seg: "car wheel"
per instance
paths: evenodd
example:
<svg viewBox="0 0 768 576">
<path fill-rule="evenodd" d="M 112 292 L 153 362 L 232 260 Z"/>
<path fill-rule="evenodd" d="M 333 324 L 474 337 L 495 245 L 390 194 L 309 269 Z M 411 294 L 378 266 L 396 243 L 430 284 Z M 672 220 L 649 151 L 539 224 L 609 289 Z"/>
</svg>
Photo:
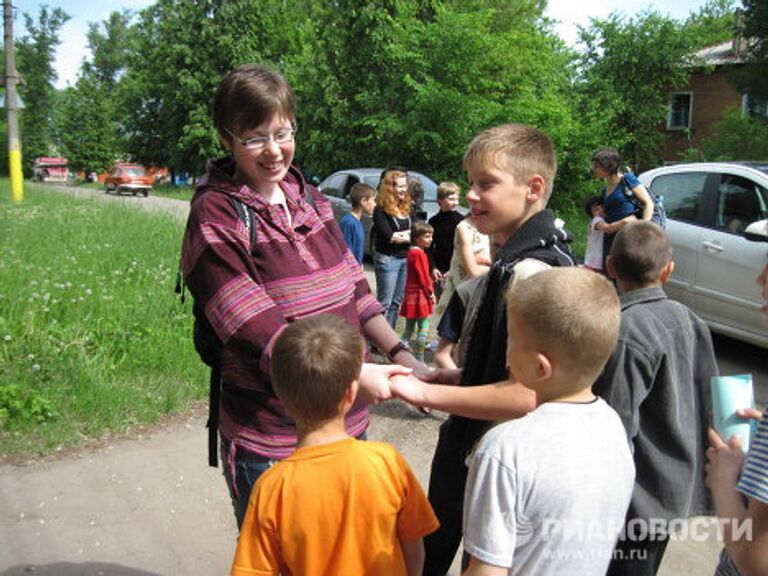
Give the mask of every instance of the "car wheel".
<svg viewBox="0 0 768 576">
<path fill-rule="evenodd" d="M 144 190 L 143 193 L 143 195 L 145 198 L 148 197 L 149 193 L 149 190 Z"/>
</svg>

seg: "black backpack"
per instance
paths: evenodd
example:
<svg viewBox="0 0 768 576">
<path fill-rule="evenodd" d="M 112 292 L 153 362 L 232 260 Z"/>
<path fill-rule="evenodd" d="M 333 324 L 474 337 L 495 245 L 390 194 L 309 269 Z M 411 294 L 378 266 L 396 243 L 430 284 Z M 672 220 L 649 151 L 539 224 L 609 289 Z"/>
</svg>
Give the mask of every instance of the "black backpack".
<svg viewBox="0 0 768 576">
<path fill-rule="evenodd" d="M 221 395 L 221 378 L 219 361 L 223 344 L 197 302 L 193 302 L 193 309 L 194 320 L 193 329 L 193 341 L 196 351 L 203 362 L 211 368 L 209 392 L 209 413 L 206 425 L 208 432 L 208 462 L 210 467 L 218 467 L 218 440 L 219 406 Z M 253 209 L 235 198 L 228 195 L 228 199 L 248 231 L 251 252 L 255 243 L 255 228 L 253 224 Z M 175 292 L 180 295 L 180 300 L 184 304 L 186 292 L 182 269 L 179 264 Z M 311 192 L 307 187 L 303 198 L 313 209 L 318 210 Z"/>
</svg>

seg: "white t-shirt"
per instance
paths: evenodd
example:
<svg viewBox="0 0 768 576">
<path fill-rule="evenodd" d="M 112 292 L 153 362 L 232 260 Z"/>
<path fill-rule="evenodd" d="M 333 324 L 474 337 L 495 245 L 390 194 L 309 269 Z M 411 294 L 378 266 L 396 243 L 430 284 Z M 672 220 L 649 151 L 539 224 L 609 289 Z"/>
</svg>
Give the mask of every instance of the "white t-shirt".
<svg viewBox="0 0 768 576">
<path fill-rule="evenodd" d="M 624 428 L 616 412 L 600 398 L 590 403 L 545 403 L 524 417 L 497 425 L 484 436 L 468 460 L 469 470 L 464 506 L 464 546 L 467 553 L 488 564 L 509 568 L 516 575 L 558 576 L 569 575 L 604 576 L 618 536 L 622 529 L 634 484 L 634 465 Z"/>
<path fill-rule="evenodd" d="M 588 233 L 584 264 L 591 269 L 603 270 L 603 253 L 604 233 L 594 227 L 600 222 L 606 222 L 602 216 L 595 216 L 591 221 L 588 228 Z"/>
</svg>

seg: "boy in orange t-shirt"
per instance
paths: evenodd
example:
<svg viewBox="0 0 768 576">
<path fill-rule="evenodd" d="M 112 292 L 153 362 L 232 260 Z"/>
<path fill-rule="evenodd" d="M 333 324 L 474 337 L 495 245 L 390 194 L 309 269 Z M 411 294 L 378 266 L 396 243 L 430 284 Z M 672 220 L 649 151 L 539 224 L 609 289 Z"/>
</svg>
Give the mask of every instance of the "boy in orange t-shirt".
<svg viewBox="0 0 768 576">
<path fill-rule="evenodd" d="M 319 315 L 291 323 L 278 339 L 272 355 L 272 384 L 276 394 L 296 421 L 299 442 L 295 452 L 266 471 L 255 484 L 241 531 L 232 569 L 232 576 L 285 574 L 314 576 L 348 574 L 421 575 L 424 559 L 423 537 L 437 529 L 438 523 L 422 489 L 403 457 L 391 446 L 385 443 L 361 441 L 346 435 L 343 418 L 355 401 L 365 345 L 358 334 L 343 318 L 331 315 Z"/>
</svg>

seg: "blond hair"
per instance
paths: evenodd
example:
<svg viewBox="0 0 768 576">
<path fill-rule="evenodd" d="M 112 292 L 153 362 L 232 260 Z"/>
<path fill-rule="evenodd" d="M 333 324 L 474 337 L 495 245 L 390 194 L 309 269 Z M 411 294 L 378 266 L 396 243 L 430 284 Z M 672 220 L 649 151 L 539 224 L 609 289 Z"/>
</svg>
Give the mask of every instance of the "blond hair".
<svg viewBox="0 0 768 576">
<path fill-rule="evenodd" d="M 295 321 L 287 327 L 279 337 L 274 347 L 271 360 L 271 375 L 274 392 L 283 403 L 294 419 L 306 424 L 318 424 L 339 416 L 339 405 L 350 385 L 360 377 L 364 344 L 358 331 L 348 322 L 339 316 L 324 314 Z"/>
<path fill-rule="evenodd" d="M 514 318 L 528 329 L 536 348 L 554 357 L 574 374 L 574 382 L 583 376 L 593 380 L 598 376 L 616 346 L 620 322 L 620 306 L 616 290 L 605 277 L 587 269 L 574 267 L 564 267 L 544 270 L 514 284 L 507 294 L 507 307 L 508 321 Z"/>
<path fill-rule="evenodd" d="M 439 183 L 437 190 L 437 199 L 441 200 L 455 194 L 456 195 L 460 195 L 460 187 L 456 183 L 449 181 Z"/>
<path fill-rule="evenodd" d="M 553 144 L 548 136 L 535 128 L 521 124 L 507 124 L 485 130 L 474 138 L 465 152 L 463 166 L 468 172 L 470 168 L 497 169 L 510 173 L 518 184 L 526 183 L 533 175 L 540 175 L 545 181 L 544 204 L 549 200 L 557 170 L 557 162 Z"/>
</svg>

